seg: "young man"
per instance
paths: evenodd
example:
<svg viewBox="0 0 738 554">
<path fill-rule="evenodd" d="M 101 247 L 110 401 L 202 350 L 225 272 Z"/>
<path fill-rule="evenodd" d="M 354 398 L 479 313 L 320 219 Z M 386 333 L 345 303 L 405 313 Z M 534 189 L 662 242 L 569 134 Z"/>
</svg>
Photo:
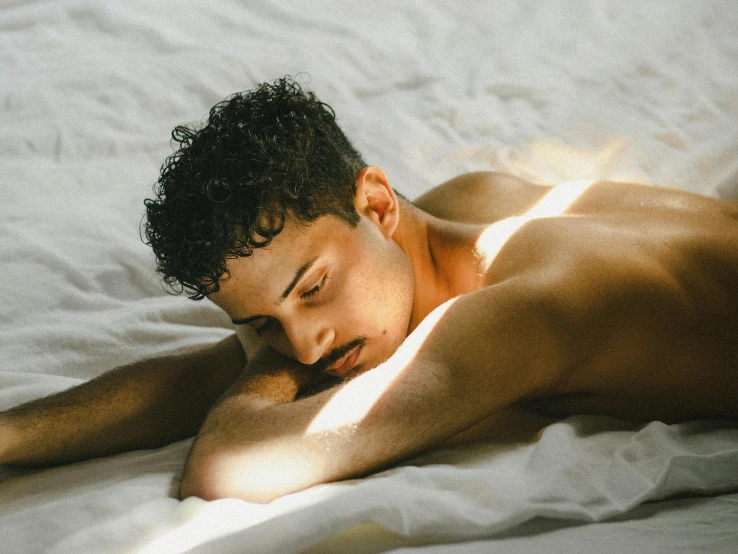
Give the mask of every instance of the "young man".
<svg viewBox="0 0 738 554">
<path fill-rule="evenodd" d="M 474 173 L 451 180 L 411 203 L 397 196 L 381 168 L 366 165 L 337 126 L 331 110 L 287 78 L 231 98 L 212 109 L 208 124 L 198 131 L 178 127 L 173 134 L 182 147 L 163 166 L 156 199 L 147 201 L 146 233 L 166 282 L 217 304 L 233 319 L 239 333 L 205 350 L 121 367 L 77 388 L 14 409 L 0 416 L 0 463 L 44 465 L 160 445 L 197 434 L 182 480 L 181 495 L 212 499 L 229 495 L 262 502 L 315 484 L 365 474 L 444 441 L 483 438 L 501 412 L 514 406 L 556 416 L 578 413 L 607 414 L 626 419 L 677 421 L 698 418 L 738 418 L 738 205 L 677 191 L 618 183 L 571 182 L 548 188 L 499 174 Z"/>
</svg>

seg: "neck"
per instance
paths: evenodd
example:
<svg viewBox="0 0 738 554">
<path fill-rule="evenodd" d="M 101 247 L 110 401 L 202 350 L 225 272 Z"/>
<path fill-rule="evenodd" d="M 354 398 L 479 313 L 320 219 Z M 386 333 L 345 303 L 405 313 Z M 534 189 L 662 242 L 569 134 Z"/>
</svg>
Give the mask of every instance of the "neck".
<svg viewBox="0 0 738 554">
<path fill-rule="evenodd" d="M 401 217 L 393 238 L 412 264 L 414 275 L 414 294 L 412 315 L 408 332 L 412 331 L 433 309 L 451 298 L 479 287 L 478 263 L 474 253 L 474 245 L 479 232 L 476 226 L 439 219 L 401 199 Z"/>
</svg>

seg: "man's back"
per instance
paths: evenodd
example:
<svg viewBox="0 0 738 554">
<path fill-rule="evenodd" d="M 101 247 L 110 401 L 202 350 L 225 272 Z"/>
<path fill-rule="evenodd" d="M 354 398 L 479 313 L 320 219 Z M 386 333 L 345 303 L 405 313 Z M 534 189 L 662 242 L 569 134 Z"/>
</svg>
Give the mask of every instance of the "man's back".
<svg viewBox="0 0 738 554">
<path fill-rule="evenodd" d="M 464 176 L 443 185 L 418 200 L 415 205 L 442 218 L 478 224 L 488 219 L 477 242 L 483 254 L 487 242 L 492 251 L 485 263 L 484 285 L 492 286 L 511 280 L 523 281 L 531 294 L 545 295 L 561 322 L 571 358 L 564 373 L 556 376 L 525 404 L 530 408 L 557 415 L 576 413 L 600 413 L 628 419 L 662 419 L 668 421 L 705 417 L 735 417 L 738 394 L 738 349 L 734 340 L 738 333 L 738 206 L 674 190 L 617 183 L 573 183 L 551 188 L 532 185 L 510 177 L 483 173 Z"/>
</svg>

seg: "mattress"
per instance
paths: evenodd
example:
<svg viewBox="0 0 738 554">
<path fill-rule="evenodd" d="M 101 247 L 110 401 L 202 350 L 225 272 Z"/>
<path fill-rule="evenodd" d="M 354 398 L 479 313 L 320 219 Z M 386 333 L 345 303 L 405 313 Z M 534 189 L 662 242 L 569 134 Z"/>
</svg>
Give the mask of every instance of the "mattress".
<svg viewBox="0 0 738 554">
<path fill-rule="evenodd" d="M 145 205 L 164 158 L 172 152 L 168 137 L 177 124 L 202 122 L 211 106 L 232 93 L 290 74 L 334 108 L 341 126 L 368 163 L 383 167 L 396 189 L 411 198 L 460 173 L 481 170 L 508 172 L 541 184 L 580 179 L 611 179 L 674 187 L 716 197 L 738 199 L 738 4 L 730 0 L 678 2 L 609 2 L 589 0 L 550 2 L 338 1 L 177 1 L 11 0 L 0 5 L 0 266 L 6 290 L 0 312 L 0 410 L 67 388 L 128 362 L 214 343 L 234 332 L 231 322 L 211 303 L 167 294 L 155 272 L 153 255 L 138 236 Z M 0 550 L 4 552 L 254 552 L 258 553 L 395 552 L 738 552 L 738 424 L 718 421 L 634 424 L 603 417 L 578 416 L 558 421 L 520 420 L 509 435 L 483 444 L 431 450 L 384 471 L 363 478 L 316 486 L 260 506 L 236 499 L 177 501 L 176 492 L 191 441 L 43 470 L 0 469 Z"/>
</svg>

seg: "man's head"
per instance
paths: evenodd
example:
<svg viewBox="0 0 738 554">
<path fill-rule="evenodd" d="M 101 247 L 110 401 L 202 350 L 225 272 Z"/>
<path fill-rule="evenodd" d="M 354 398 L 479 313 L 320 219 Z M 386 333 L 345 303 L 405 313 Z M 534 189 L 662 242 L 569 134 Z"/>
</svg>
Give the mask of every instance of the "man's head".
<svg viewBox="0 0 738 554">
<path fill-rule="evenodd" d="M 213 108 L 208 122 L 200 131 L 180 126 L 172 133 L 181 148 L 164 163 L 154 199 L 147 201 L 146 236 L 156 255 L 159 270 L 169 285 L 189 292 L 192 299 L 209 297 L 235 321 L 256 330 L 273 349 L 318 369 L 334 369 L 345 360 L 366 369 L 388 358 L 406 336 L 411 315 L 414 287 L 412 264 L 392 237 L 399 223 L 400 203 L 382 170 L 366 166 L 335 122 L 334 112 L 288 78 L 234 96 Z"/>
<path fill-rule="evenodd" d="M 212 108 L 207 124 L 199 130 L 184 126 L 177 127 L 171 135 L 180 148 L 164 164 L 155 190 L 156 199 L 146 199 L 147 214 L 145 234 L 156 255 L 158 268 L 169 286 L 188 292 L 193 299 L 200 299 L 219 288 L 219 279 L 226 274 L 225 261 L 231 258 L 250 255 L 253 249 L 265 246 L 279 233 L 287 217 L 309 223 L 324 215 L 332 214 L 355 226 L 359 219 L 352 203 L 356 180 L 365 163 L 336 123 L 333 110 L 288 77 L 270 83 L 264 83 L 254 90 L 236 94 Z"/>
</svg>

